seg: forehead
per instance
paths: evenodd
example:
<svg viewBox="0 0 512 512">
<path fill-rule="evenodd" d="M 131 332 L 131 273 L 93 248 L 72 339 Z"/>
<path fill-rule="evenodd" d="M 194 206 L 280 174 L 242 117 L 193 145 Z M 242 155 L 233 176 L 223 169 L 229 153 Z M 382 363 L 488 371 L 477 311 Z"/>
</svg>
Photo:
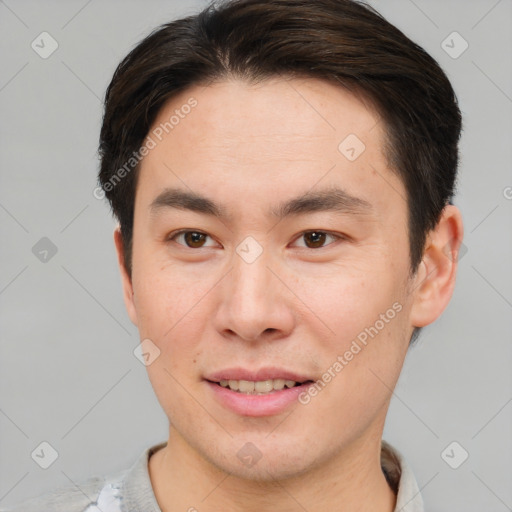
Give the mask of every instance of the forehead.
<svg viewBox="0 0 512 512">
<path fill-rule="evenodd" d="M 271 79 L 255 85 L 234 79 L 203 86 L 193 86 L 168 101 L 161 109 L 148 134 L 155 147 L 142 159 L 137 194 L 148 206 L 167 187 L 187 189 L 205 196 L 219 196 L 221 203 L 238 203 L 241 208 L 251 200 L 266 203 L 264 210 L 268 211 L 285 196 L 298 196 L 319 187 L 342 186 L 347 192 L 364 200 L 386 206 L 385 194 L 404 196 L 401 183 L 389 169 L 382 151 L 384 133 L 378 115 L 345 89 L 324 81 L 313 79 Z"/>
<path fill-rule="evenodd" d="M 377 138 L 381 135 L 377 126 L 378 116 L 350 92 L 329 82 L 313 79 L 274 78 L 255 84 L 233 79 L 202 86 L 194 86 L 171 99 L 163 107 L 153 125 L 152 130 L 164 127 L 173 114 L 181 114 L 180 119 L 174 118 L 175 125 L 161 136 L 181 142 L 185 139 L 199 151 L 206 149 L 208 144 L 220 144 L 249 153 L 253 147 L 257 152 L 266 147 L 271 151 L 278 147 L 299 150 L 305 143 L 312 147 L 324 143 L 337 150 L 337 143 L 350 133 L 368 139 L 368 131 L 374 131 L 373 138 Z M 187 114 L 180 113 L 190 110 L 187 106 L 193 99 L 198 104 Z M 244 142 L 244 147 L 236 147 L 237 142 Z M 300 158 L 304 157 L 304 151 L 300 151 Z M 245 144 L 250 137 L 252 144 Z"/>
</svg>

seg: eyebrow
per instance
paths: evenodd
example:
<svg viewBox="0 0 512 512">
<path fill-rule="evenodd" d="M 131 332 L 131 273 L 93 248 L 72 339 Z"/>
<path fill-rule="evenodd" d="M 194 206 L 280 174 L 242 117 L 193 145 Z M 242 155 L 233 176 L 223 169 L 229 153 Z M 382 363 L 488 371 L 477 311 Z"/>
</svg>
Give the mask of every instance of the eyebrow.
<svg viewBox="0 0 512 512">
<path fill-rule="evenodd" d="M 309 191 L 299 196 L 281 203 L 269 210 L 269 215 L 280 220 L 286 217 L 316 212 L 332 212 L 355 215 L 368 215 L 372 213 L 373 207 L 367 200 L 353 196 L 343 189 L 334 186 L 323 190 L 315 191 Z M 177 188 L 166 188 L 153 200 L 149 207 L 151 215 L 156 215 L 162 210 L 169 208 L 187 210 L 216 217 L 228 221 L 233 219 L 226 208 L 212 200 L 197 193 Z"/>
</svg>

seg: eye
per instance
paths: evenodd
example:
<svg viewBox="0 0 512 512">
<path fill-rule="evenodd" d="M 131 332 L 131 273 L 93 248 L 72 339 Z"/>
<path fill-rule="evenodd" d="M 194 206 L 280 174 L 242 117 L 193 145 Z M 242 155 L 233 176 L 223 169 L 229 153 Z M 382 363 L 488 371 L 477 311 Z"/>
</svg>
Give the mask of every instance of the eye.
<svg viewBox="0 0 512 512">
<path fill-rule="evenodd" d="M 327 237 L 331 237 L 335 240 L 345 239 L 346 238 L 340 235 L 335 235 L 324 231 L 316 230 L 308 231 L 302 233 L 297 240 L 302 239 L 306 240 L 306 245 L 301 247 L 311 248 L 314 249 L 323 247 Z"/>
<path fill-rule="evenodd" d="M 183 237 L 184 243 L 177 241 L 178 244 L 190 248 L 197 249 L 207 247 L 204 242 L 210 236 L 205 233 L 193 230 L 181 230 L 170 235 L 166 240 L 175 241 L 182 237 Z M 306 245 L 301 246 L 312 249 L 324 248 L 327 237 L 331 237 L 334 241 L 347 239 L 343 236 L 334 234 L 318 230 L 311 230 L 302 233 L 296 240 L 304 239 L 306 241 Z"/>
<path fill-rule="evenodd" d="M 184 245 L 189 248 L 200 248 L 205 247 L 204 242 L 208 235 L 199 231 L 189 230 L 182 230 L 172 234 L 166 239 L 175 241 L 175 240 L 182 236 L 185 242 L 184 244 L 177 242 L 181 245 Z"/>
</svg>

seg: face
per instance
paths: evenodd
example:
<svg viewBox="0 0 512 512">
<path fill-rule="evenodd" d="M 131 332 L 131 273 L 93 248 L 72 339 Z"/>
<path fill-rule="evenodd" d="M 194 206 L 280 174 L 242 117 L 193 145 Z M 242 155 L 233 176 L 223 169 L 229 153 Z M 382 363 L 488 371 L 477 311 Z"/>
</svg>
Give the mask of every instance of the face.
<svg viewBox="0 0 512 512">
<path fill-rule="evenodd" d="M 135 201 L 132 272 L 131 281 L 124 272 L 125 300 L 132 320 L 138 327 L 141 340 L 149 339 L 156 358 L 147 368 L 151 383 L 171 425 L 171 439 L 179 439 L 203 459 L 226 472 L 261 480 L 294 475 L 328 462 L 344 449 L 380 436 L 391 394 L 401 369 L 413 328 L 411 317 L 413 303 L 408 242 L 406 192 L 400 180 L 391 171 L 382 152 L 383 128 L 376 115 L 347 91 L 319 80 L 274 79 L 255 85 L 235 80 L 190 88 L 164 106 L 147 138 L 150 148 L 141 165 Z M 247 391 L 253 385 L 236 381 L 258 381 L 259 396 L 225 388 L 227 379 Z M 301 386 L 279 390 L 283 379 L 299 382 Z M 256 464 L 247 464 L 247 456 L 258 459 Z"/>
</svg>

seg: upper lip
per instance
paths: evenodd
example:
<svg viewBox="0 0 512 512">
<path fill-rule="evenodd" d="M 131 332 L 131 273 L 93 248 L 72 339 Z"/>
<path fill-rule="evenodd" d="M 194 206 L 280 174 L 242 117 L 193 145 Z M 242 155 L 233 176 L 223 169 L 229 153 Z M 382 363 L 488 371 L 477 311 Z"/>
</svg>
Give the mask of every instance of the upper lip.
<svg viewBox="0 0 512 512">
<path fill-rule="evenodd" d="M 273 367 L 265 367 L 255 370 L 251 370 L 239 367 L 228 368 L 211 373 L 204 377 L 205 379 L 214 382 L 220 382 L 220 380 L 237 380 L 258 381 L 262 381 L 274 379 L 279 379 L 290 380 L 301 383 L 311 380 L 311 377 L 292 371 L 283 368 Z"/>
</svg>

